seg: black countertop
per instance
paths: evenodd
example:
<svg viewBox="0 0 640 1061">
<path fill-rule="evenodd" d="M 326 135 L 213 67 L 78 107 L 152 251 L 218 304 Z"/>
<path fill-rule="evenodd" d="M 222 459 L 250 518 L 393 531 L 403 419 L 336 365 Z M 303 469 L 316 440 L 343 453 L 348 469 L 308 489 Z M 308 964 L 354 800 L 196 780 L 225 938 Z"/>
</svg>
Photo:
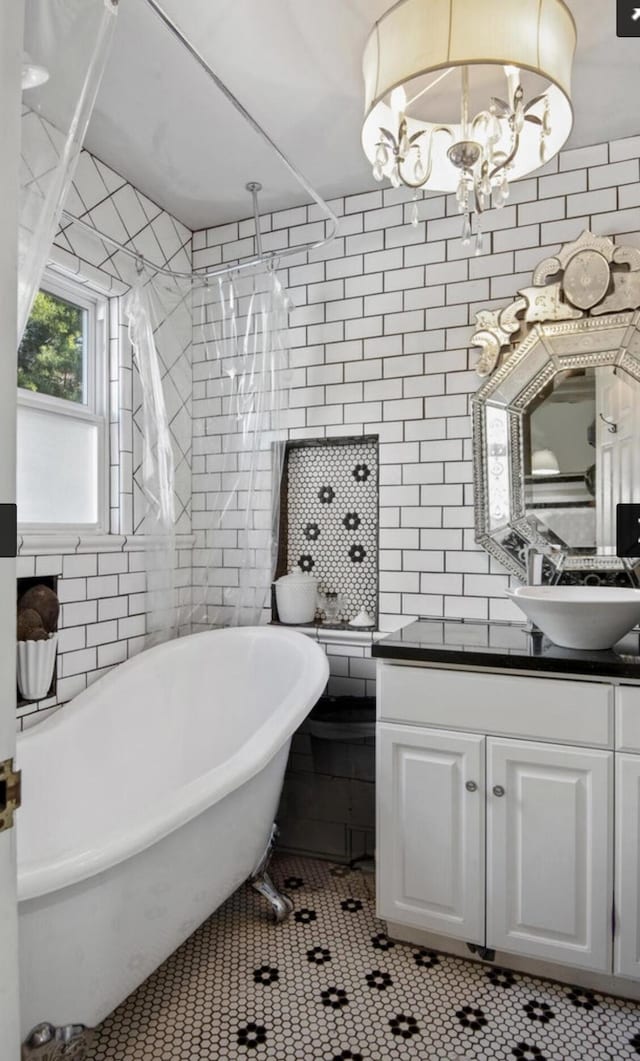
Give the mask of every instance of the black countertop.
<svg viewBox="0 0 640 1061">
<path fill-rule="evenodd" d="M 374 643 L 371 654 L 380 659 L 518 671 L 530 671 L 635 679 L 640 681 L 640 633 L 634 630 L 609 651 L 587 652 L 558 647 L 538 631 L 530 632 L 528 627 L 520 623 L 430 619 L 420 619 Z"/>
</svg>

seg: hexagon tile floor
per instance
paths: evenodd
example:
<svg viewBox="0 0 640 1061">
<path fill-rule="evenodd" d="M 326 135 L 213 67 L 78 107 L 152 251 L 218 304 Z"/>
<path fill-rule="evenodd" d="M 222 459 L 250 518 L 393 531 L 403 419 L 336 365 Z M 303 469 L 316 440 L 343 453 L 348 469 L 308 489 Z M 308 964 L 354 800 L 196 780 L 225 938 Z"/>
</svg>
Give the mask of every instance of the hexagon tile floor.
<svg viewBox="0 0 640 1061">
<path fill-rule="evenodd" d="M 239 891 L 98 1028 L 90 1061 L 234 1061 L 247 1058 L 280 1061 L 447 1061 L 487 1059 L 530 1061 L 616 1061 L 640 1056 L 640 1006 L 388 941 L 382 923 L 376 920 L 372 878 L 363 873 L 309 859 L 281 857 L 273 863 L 273 876 L 295 900 L 295 913 L 285 925 L 272 924 L 263 901 L 247 886 Z"/>
</svg>

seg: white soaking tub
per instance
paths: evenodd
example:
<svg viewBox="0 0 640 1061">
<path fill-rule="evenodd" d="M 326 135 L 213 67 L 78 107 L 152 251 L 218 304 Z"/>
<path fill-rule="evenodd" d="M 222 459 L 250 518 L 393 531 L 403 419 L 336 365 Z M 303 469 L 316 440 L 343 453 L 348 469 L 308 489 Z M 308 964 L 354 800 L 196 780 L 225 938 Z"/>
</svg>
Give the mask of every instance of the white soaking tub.
<svg viewBox="0 0 640 1061">
<path fill-rule="evenodd" d="M 266 847 L 277 808 L 291 736 L 321 694 L 328 677 L 327 657 L 312 639 L 280 628 L 258 627 L 200 633 L 149 650 L 115 669 L 46 721 L 18 737 L 18 763 L 23 772 L 23 804 L 17 820 L 21 998 L 23 1036 L 44 1021 L 54 1026 L 97 1025 L 180 945 L 254 870 Z"/>
</svg>

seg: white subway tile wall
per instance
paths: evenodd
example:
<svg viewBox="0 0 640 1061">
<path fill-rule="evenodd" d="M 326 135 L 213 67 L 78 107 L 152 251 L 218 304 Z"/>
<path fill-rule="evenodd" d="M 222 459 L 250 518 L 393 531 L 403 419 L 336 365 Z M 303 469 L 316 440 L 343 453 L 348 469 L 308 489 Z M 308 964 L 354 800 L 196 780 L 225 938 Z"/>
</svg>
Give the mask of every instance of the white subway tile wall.
<svg viewBox="0 0 640 1061">
<path fill-rule="evenodd" d="M 479 259 L 461 245 L 459 220 L 454 199 L 436 195 L 422 200 L 417 229 L 408 224 L 410 195 L 403 190 L 379 189 L 335 200 L 332 205 L 341 218 L 341 234 L 330 246 L 290 261 L 280 272 L 295 304 L 290 323 L 292 385 L 286 435 L 292 439 L 378 434 L 380 441 L 380 626 L 389 630 L 418 615 L 495 619 L 520 618 L 503 594 L 509 578 L 474 542 L 470 398 L 477 385 L 469 343 L 477 309 L 502 306 L 531 281 L 532 268 L 585 228 L 640 247 L 640 136 L 563 153 L 535 177 L 514 184 L 509 207 L 486 217 L 487 252 Z M 113 294 L 111 329 L 111 535 L 124 535 L 129 543 L 69 541 L 29 548 L 18 560 L 19 575 L 58 575 L 62 607 L 57 704 L 69 699 L 107 669 L 140 650 L 144 629 L 144 553 L 131 547 L 131 535 L 140 528 L 140 393 L 121 308 L 131 266 L 108 246 L 98 258 L 93 244 L 69 229 L 56 238 L 55 261 Z M 159 263 L 183 270 L 217 265 L 254 253 L 253 218 L 193 233 L 84 151 L 67 205 L 72 212 L 119 238 L 123 224 L 130 241 Z M 193 359 L 183 314 L 181 355 L 162 366 L 171 398 L 181 535 L 200 530 L 210 521 L 209 504 L 218 487 L 217 455 L 225 419 L 218 415 L 197 319 L 193 331 Z M 371 695 L 376 683 L 369 648 L 331 644 L 332 694 Z M 264 247 L 278 249 L 318 237 L 324 229 L 316 206 L 281 211 L 261 218 Z M 230 539 L 205 556 L 217 566 L 211 585 L 233 585 L 237 579 L 237 557 Z M 44 717 L 56 704 L 47 700 L 20 708 L 19 724 L 24 727 Z M 182 586 L 194 581 L 188 538 L 180 554 Z"/>
<path fill-rule="evenodd" d="M 478 354 L 468 348 L 477 310 L 507 304 L 520 287 L 530 285 L 532 268 L 586 228 L 640 247 L 640 137 L 563 153 L 533 177 L 513 185 L 509 206 L 486 215 L 486 253 L 478 258 L 460 243 L 461 222 L 454 197 L 432 196 L 420 202 L 418 228 L 407 224 L 411 194 L 405 190 L 380 189 L 335 200 L 331 204 L 341 219 L 341 234 L 330 246 L 292 260 L 280 272 L 296 306 L 290 321 L 292 383 L 288 435 L 292 439 L 378 434 L 380 441 L 380 626 L 391 630 L 413 616 L 441 616 L 486 619 L 520 619 L 520 615 L 503 594 L 510 579 L 474 541 L 470 398 L 479 383 L 473 369 Z M 194 233 L 194 267 L 205 268 L 254 252 L 249 220 Z M 267 215 L 261 220 L 267 247 L 282 248 L 317 238 L 323 231 L 316 206 Z M 365 650 L 332 646 L 329 653 L 332 666 L 331 692 L 360 695 L 373 692 L 374 672 Z M 194 403 L 194 429 L 199 451 L 194 460 L 193 509 L 205 513 L 212 498 L 206 473 L 213 470 L 219 430 Z M 194 341 L 194 385 L 205 397 L 207 372 L 203 347 Z M 233 553 L 218 560 L 236 578 Z"/>
<path fill-rule="evenodd" d="M 63 221 L 52 251 L 53 265 L 109 296 L 110 534 L 80 539 L 75 535 L 30 536 L 22 543 L 18 563 L 18 577 L 56 575 L 61 606 L 56 697 L 18 707 L 19 729 L 43 720 L 58 704 L 68 701 L 111 667 L 135 655 L 143 646 L 145 630 L 145 558 L 140 533 L 144 512 L 141 476 L 142 446 L 142 420 L 140 379 L 131 355 L 124 305 L 127 291 L 135 275 L 135 262 Z M 82 152 L 66 206 L 74 214 L 120 241 L 126 240 L 158 263 L 182 271 L 190 271 L 192 232 L 88 152 Z M 176 463 L 176 507 L 179 538 L 179 569 L 176 580 L 183 603 L 191 591 L 191 404 L 192 382 L 191 353 L 191 313 L 187 304 L 173 305 L 169 324 L 160 323 L 156 335 Z"/>
</svg>

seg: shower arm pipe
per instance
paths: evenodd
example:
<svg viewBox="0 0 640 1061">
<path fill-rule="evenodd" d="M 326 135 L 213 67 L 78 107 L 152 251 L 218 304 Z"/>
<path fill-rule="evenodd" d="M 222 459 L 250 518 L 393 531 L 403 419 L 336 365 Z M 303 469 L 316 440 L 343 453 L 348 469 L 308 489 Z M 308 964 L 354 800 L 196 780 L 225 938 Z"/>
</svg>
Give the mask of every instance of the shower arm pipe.
<svg viewBox="0 0 640 1061">
<path fill-rule="evenodd" d="M 251 194 L 254 214 L 255 231 L 256 253 L 259 258 L 263 258 L 262 237 L 260 223 L 260 216 L 258 198 L 258 194 L 262 189 L 261 182 L 253 181 L 246 184 L 246 189 Z"/>
</svg>

